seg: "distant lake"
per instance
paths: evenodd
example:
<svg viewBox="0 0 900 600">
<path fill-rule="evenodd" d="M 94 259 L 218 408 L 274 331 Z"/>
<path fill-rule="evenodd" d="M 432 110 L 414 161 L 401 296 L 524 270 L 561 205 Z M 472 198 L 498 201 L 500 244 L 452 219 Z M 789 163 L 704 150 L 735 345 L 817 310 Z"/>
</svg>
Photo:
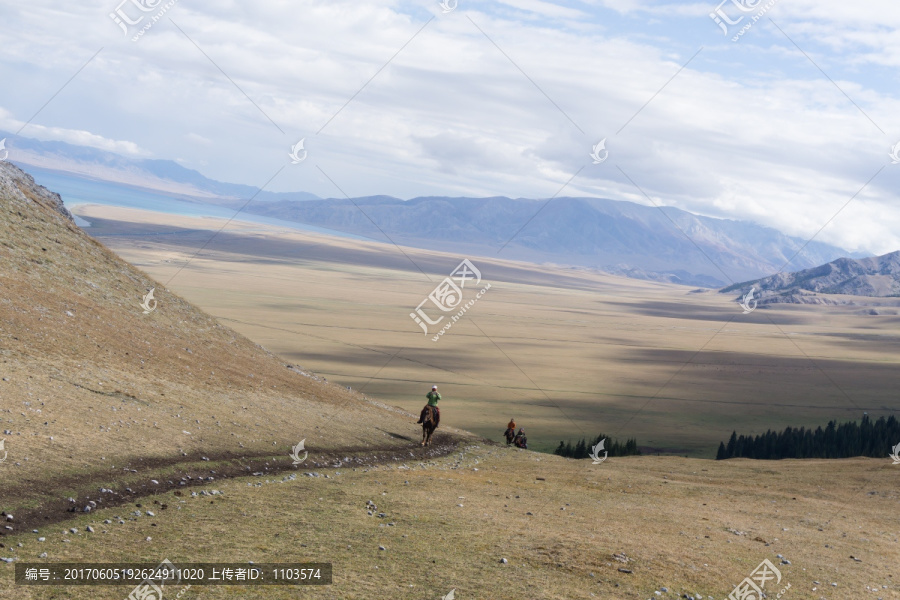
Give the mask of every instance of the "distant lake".
<svg viewBox="0 0 900 600">
<path fill-rule="evenodd" d="M 217 206 L 183 201 L 165 193 L 131 187 L 115 183 L 80 177 L 76 175 L 24 165 L 24 170 L 33 176 L 37 183 L 61 195 L 64 205 L 70 209 L 79 205 L 92 204 L 140 209 L 181 216 L 198 217 L 214 217 L 274 226 L 359 240 L 371 240 L 367 238 L 351 234 L 290 221 L 244 213 L 239 213 L 235 217 L 235 210 Z M 82 227 L 90 226 L 84 219 L 77 218 L 76 223 Z"/>
</svg>

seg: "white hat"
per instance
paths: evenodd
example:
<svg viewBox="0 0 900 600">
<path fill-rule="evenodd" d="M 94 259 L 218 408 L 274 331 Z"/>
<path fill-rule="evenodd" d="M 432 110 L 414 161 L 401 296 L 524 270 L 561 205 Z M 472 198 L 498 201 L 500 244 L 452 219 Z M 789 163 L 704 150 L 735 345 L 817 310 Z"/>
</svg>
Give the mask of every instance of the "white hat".
<svg viewBox="0 0 900 600">
<path fill-rule="evenodd" d="M 436 384 L 435 386 L 434 384 L 432 387 L 432 390 L 436 390 L 437 388 Z"/>
</svg>

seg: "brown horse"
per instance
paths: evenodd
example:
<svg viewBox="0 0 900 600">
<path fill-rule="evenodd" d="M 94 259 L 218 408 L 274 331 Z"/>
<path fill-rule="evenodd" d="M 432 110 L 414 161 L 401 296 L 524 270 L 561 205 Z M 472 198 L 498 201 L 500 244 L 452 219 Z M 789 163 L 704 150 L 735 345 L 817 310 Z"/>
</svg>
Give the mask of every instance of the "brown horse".
<svg viewBox="0 0 900 600">
<path fill-rule="evenodd" d="M 420 446 L 425 446 L 430 444 L 431 438 L 434 432 L 437 428 L 440 420 L 438 414 L 434 408 L 435 407 L 427 406 L 423 409 L 424 418 L 422 422 L 423 438 Z"/>
</svg>

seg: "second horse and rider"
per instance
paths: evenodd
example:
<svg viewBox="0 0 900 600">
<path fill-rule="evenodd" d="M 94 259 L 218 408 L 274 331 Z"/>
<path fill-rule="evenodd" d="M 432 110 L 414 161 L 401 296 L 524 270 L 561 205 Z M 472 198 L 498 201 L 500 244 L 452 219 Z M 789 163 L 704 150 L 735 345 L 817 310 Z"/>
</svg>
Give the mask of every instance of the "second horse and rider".
<svg viewBox="0 0 900 600">
<path fill-rule="evenodd" d="M 441 396 L 436 385 L 434 385 L 426 396 L 427 404 L 423 407 L 417 424 L 423 424 L 423 440 L 422 445 L 426 445 L 430 440 L 431 434 L 437 427 L 440 420 L 440 410 L 438 406 Z M 514 419 L 511 419 L 504 434 L 507 441 L 507 446 L 512 445 L 518 448 L 527 449 L 527 438 L 525 435 L 524 428 L 520 428 L 517 434 L 515 430 L 516 426 Z M 433 425 L 430 432 L 426 431 L 426 425 Z"/>
<path fill-rule="evenodd" d="M 512 445 L 519 448 L 527 449 L 527 439 L 525 435 L 524 428 L 519 429 L 518 433 L 515 432 L 516 424 L 513 418 L 511 419 L 504 434 L 507 442 L 507 446 Z"/>
</svg>

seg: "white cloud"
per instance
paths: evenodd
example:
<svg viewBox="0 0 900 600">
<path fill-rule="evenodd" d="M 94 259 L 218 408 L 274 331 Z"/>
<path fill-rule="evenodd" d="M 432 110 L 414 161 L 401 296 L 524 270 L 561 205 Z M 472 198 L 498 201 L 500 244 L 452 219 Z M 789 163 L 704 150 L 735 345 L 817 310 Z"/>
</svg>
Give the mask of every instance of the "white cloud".
<svg viewBox="0 0 900 600">
<path fill-rule="evenodd" d="M 214 145 L 213 140 L 201 135 L 192 132 L 184 135 L 184 139 L 192 143 L 198 144 L 206 146 L 210 146 Z"/>
<path fill-rule="evenodd" d="M 32 123 L 26 123 L 13 117 L 8 111 L 0 107 L 0 128 L 13 133 L 22 129 L 19 135 L 44 141 L 60 141 L 75 145 L 89 147 L 133 157 L 143 157 L 151 155 L 145 150 L 141 149 L 139 145 L 131 141 L 117 140 L 107 138 L 88 131 L 45 126 Z"/>
</svg>

